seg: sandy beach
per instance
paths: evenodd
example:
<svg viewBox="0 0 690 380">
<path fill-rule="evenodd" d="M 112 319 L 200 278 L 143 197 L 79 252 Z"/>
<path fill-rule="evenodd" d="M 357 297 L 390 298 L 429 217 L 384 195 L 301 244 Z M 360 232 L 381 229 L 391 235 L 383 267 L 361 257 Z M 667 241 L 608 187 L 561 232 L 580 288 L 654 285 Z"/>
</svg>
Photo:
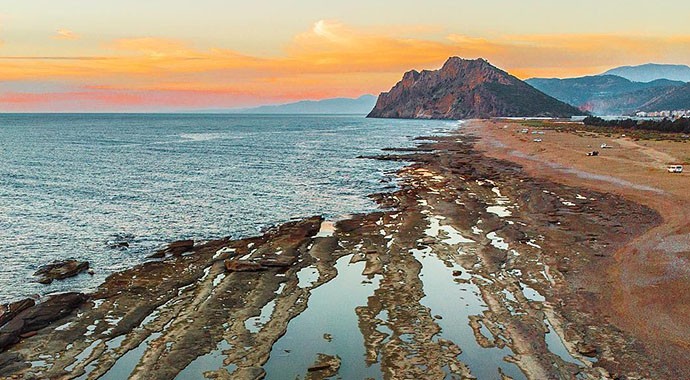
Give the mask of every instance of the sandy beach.
<svg viewBox="0 0 690 380">
<path fill-rule="evenodd" d="M 671 174 L 666 171 L 667 165 L 689 162 L 690 158 L 689 142 L 645 140 L 636 141 L 624 134 L 563 133 L 543 128 L 542 142 L 534 143 L 532 134 L 525 135 L 518 132 L 524 127 L 518 124 L 495 121 L 474 124 L 475 131 L 483 136 L 478 145 L 485 154 L 519 163 L 530 175 L 542 177 L 558 183 L 583 186 L 600 191 L 619 195 L 654 209 L 662 218 L 661 224 L 645 233 L 615 252 L 614 261 L 590 268 L 607 281 L 601 287 L 601 297 L 597 303 L 617 326 L 632 333 L 647 344 L 659 361 L 669 366 L 689 366 L 688 353 L 690 338 L 690 279 L 690 194 L 690 177 L 686 174 Z M 598 149 L 602 155 L 589 158 L 585 153 Z M 601 144 L 610 145 L 611 149 L 600 149 Z"/>
<path fill-rule="evenodd" d="M 8 306 L 0 318 L 0 375 L 8 378 L 113 379 L 185 379 L 190 371 L 215 379 L 306 378 L 361 378 L 632 379 L 690 378 L 690 308 L 690 277 L 687 256 L 690 243 L 688 174 L 672 175 L 665 171 L 665 164 L 687 160 L 687 143 L 643 140 L 522 126 L 518 121 L 466 121 L 456 133 L 421 141 L 417 149 L 393 152 L 376 158 L 411 163 L 398 172 L 400 190 L 372 196 L 382 210 L 333 222 L 318 216 L 270 228 L 263 236 L 198 242 L 191 248 L 113 275 L 95 293 L 58 295 L 35 305 Z M 612 146 L 597 157 L 585 156 L 604 142 Z M 544 134 L 531 135 L 535 128 Z"/>
</svg>

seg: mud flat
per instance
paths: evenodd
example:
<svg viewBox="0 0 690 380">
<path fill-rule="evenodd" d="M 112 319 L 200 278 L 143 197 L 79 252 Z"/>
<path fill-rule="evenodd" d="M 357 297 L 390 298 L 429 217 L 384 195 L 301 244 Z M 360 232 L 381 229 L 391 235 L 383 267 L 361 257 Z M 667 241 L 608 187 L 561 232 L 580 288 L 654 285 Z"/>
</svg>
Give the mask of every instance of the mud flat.
<svg viewBox="0 0 690 380">
<path fill-rule="evenodd" d="M 83 297 L 61 316 L 36 330 L 26 331 L 0 355 L 0 375 L 13 378 L 108 379 L 183 379 L 384 378 L 530 379 L 679 378 L 688 371 L 657 360 L 662 354 L 613 321 L 612 313 L 601 304 L 616 290 L 600 268 L 615 267 L 618 252 L 663 223 L 656 210 L 618 195 L 536 176 L 518 164 L 477 151 L 482 142 L 462 128 L 454 135 L 432 138 L 413 151 L 393 152 L 378 159 L 412 162 L 398 173 L 400 190 L 371 197 L 381 205 L 381 211 L 331 223 L 317 216 L 280 225 L 257 237 L 238 240 L 223 239 L 200 244 L 109 277 L 96 293 Z M 30 305 L 0 328 L 0 332 L 34 307 Z"/>
</svg>

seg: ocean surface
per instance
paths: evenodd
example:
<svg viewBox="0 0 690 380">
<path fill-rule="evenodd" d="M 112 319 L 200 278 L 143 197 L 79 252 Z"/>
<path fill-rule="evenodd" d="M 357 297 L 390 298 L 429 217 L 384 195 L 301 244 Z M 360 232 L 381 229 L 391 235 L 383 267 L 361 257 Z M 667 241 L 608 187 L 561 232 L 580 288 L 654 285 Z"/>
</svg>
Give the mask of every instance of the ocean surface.
<svg viewBox="0 0 690 380">
<path fill-rule="evenodd" d="M 95 289 L 109 274 L 146 261 L 148 256 L 167 242 L 179 239 L 205 240 L 229 236 L 238 237 L 256 234 L 266 227 L 293 219 L 320 214 L 332 219 L 342 218 L 348 214 L 373 210 L 377 207 L 366 195 L 395 188 L 394 172 L 403 164 L 356 157 L 383 153 L 381 148 L 415 146 L 414 137 L 447 132 L 457 126 L 457 122 L 366 119 L 360 116 L 311 116 L 155 114 L 0 114 L 0 293 L 0 304 L 29 296 L 65 291 L 89 291 Z M 96 273 L 43 285 L 36 283 L 32 275 L 40 265 L 67 258 L 88 260 Z M 110 246 L 125 241 L 130 247 L 121 249 Z"/>
</svg>

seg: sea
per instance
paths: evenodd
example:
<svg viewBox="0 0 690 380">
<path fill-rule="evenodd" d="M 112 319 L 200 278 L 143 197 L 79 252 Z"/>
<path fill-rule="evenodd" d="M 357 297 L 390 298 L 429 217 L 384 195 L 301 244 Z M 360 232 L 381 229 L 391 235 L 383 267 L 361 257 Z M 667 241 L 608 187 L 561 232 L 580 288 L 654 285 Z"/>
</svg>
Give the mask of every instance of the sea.
<svg viewBox="0 0 690 380">
<path fill-rule="evenodd" d="M 415 146 L 419 141 L 415 137 L 442 134 L 457 128 L 457 121 L 368 119 L 363 116 L 319 115 L 148 114 L 0 114 L 0 294 L 0 304 L 28 297 L 38 298 L 53 293 L 68 291 L 93 291 L 108 275 L 147 261 L 149 256 L 169 242 L 181 239 L 203 241 L 229 236 L 236 238 L 258 234 L 267 227 L 291 220 L 317 215 L 336 220 L 378 208 L 367 195 L 397 188 L 395 173 L 404 163 L 361 158 L 386 153 L 383 148 Z M 41 265 L 69 258 L 88 261 L 95 272 L 45 285 L 36 283 L 33 274 Z"/>
</svg>

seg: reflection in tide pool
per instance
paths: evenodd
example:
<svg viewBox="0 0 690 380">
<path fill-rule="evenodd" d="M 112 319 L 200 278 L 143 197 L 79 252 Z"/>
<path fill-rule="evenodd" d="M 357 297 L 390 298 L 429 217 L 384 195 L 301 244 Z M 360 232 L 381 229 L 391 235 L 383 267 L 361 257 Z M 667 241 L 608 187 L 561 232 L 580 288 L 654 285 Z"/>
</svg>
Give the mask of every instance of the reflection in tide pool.
<svg viewBox="0 0 690 380">
<path fill-rule="evenodd" d="M 368 367 L 365 361 L 364 339 L 359 333 L 358 319 L 355 310 L 358 306 L 366 306 L 368 297 L 373 295 L 379 284 L 378 277 L 363 283 L 368 278 L 361 275 L 365 266 L 364 262 L 349 264 L 351 255 L 340 258 L 336 263 L 337 277 L 313 290 L 308 301 L 308 308 L 289 323 L 287 333 L 274 344 L 268 361 L 265 365 L 266 379 L 293 379 L 298 376 L 302 377 L 316 360 L 319 353 L 341 357 L 342 361 L 338 376 L 345 379 L 381 378 L 381 372 L 378 363 Z M 330 334 L 329 339 L 325 339 L 324 334 Z"/>
<path fill-rule="evenodd" d="M 481 296 L 479 288 L 475 284 L 469 283 L 457 283 L 452 273 L 456 270 L 462 270 L 462 266 L 448 267 L 429 249 L 422 250 L 412 249 L 415 258 L 422 264 L 420 276 L 423 283 L 425 296 L 420 302 L 431 309 L 431 314 L 442 316 L 435 322 L 443 329 L 437 338 L 442 338 L 452 341 L 462 349 L 462 353 L 459 357 L 461 361 L 467 364 L 473 375 L 480 379 L 501 379 L 499 368 L 504 373 L 514 379 L 525 379 L 524 374 L 513 364 L 507 362 L 503 359 L 512 354 L 510 348 L 483 348 L 477 343 L 472 329 L 469 324 L 470 316 L 482 315 L 488 308 Z"/>
<path fill-rule="evenodd" d="M 201 374 L 207 371 L 214 371 L 224 367 L 224 360 L 226 356 L 223 352 L 231 349 L 233 347 L 227 341 L 223 340 L 219 344 L 216 349 L 205 355 L 203 355 L 197 358 L 175 377 L 178 380 L 185 380 L 189 379 L 202 378 Z M 230 365 L 224 368 L 226 368 L 230 374 L 236 369 L 236 365 Z"/>
</svg>

